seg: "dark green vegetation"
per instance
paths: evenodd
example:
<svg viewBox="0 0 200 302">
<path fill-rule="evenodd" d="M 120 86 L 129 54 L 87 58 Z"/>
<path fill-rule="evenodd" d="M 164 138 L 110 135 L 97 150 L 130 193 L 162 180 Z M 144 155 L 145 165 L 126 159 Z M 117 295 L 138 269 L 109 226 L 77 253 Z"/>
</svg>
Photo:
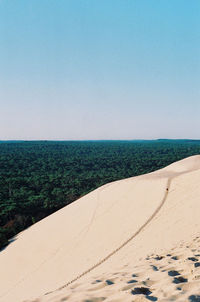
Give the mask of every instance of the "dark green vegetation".
<svg viewBox="0 0 200 302">
<path fill-rule="evenodd" d="M 22 230 L 94 189 L 108 182 L 146 173 L 159 169 L 173 162 L 192 155 L 200 154 L 200 141 L 184 140 L 160 140 L 156 141 L 96 141 L 74 142 L 47 142 L 43 141 L 39 142 L 0 142 L 0 247 L 4 246 L 10 238 Z"/>
</svg>

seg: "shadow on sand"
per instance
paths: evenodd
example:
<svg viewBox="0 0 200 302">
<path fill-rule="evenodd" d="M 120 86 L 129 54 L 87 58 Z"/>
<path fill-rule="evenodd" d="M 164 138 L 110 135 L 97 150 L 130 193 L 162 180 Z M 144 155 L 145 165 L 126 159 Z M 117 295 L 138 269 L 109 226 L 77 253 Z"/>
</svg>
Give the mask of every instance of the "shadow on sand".
<svg viewBox="0 0 200 302">
<path fill-rule="evenodd" d="M 15 241 L 17 240 L 17 236 L 12 237 L 14 238 L 9 239 L 7 244 L 1 248 L 0 249 L 0 253 L 3 251 L 11 244 Z"/>
</svg>

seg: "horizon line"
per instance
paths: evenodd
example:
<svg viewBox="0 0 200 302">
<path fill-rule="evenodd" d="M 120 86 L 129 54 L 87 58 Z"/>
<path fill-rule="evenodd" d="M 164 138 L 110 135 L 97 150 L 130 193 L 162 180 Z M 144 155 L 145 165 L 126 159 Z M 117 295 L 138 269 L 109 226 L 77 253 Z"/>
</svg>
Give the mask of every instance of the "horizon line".
<svg viewBox="0 0 200 302">
<path fill-rule="evenodd" d="M 181 141 L 186 140 L 199 141 L 200 139 L 186 138 L 160 138 L 148 139 L 144 139 L 140 138 L 142 139 L 0 139 L 0 142 L 71 142 L 75 141 L 73 142 L 96 141 L 153 141 L 170 140 L 177 140 Z"/>
</svg>

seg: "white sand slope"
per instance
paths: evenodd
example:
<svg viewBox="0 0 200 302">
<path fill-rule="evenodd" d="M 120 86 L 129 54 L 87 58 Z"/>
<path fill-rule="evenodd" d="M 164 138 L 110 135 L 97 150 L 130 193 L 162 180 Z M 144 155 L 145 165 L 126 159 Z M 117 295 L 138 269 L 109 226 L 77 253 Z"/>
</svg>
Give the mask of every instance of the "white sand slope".
<svg viewBox="0 0 200 302">
<path fill-rule="evenodd" d="M 154 288 L 156 295 L 152 296 L 150 286 L 161 280 L 161 270 L 155 269 L 148 270 L 148 264 L 151 269 L 156 261 L 163 261 L 165 267 L 169 267 L 168 271 L 176 269 L 171 268 L 167 256 L 157 260 L 155 254 L 161 254 L 166 255 L 177 246 L 183 250 L 182 255 L 188 255 L 185 251 L 187 245 L 191 247 L 195 245 L 194 251 L 198 249 L 194 241 L 200 234 L 200 155 L 182 160 L 156 172 L 111 183 L 103 186 L 34 225 L 17 236 L 15 241 L 0 253 L 0 268 L 1 272 L 0 297 L 1 302 L 15 302 L 30 301 L 38 297 L 37 301 L 112 301 L 144 301 L 143 299 L 154 301 L 159 300 L 168 301 L 167 293 L 173 293 L 176 301 L 176 283 L 172 282 L 172 276 L 168 275 L 164 280 L 162 286 L 164 293 Z M 139 279 L 134 281 L 141 286 L 143 276 L 150 281 L 145 283 L 150 292 L 137 293 L 134 282 L 130 282 L 131 270 L 136 270 Z M 130 275 L 126 286 L 119 286 L 124 282 L 126 273 Z M 187 283 L 189 289 L 184 289 L 184 293 L 193 296 Z M 90 287 L 91 283 L 96 285 L 95 294 Z M 100 275 L 105 283 L 95 281 Z M 118 278 L 118 286 L 113 287 L 115 278 Z M 195 295 L 200 287 L 196 285 L 193 290 Z M 199 269 L 192 261 L 193 268 Z M 187 276 L 194 274 L 191 269 Z M 111 278 L 110 283 L 105 278 Z M 198 257 L 194 260 L 198 263 Z M 156 278 L 152 277 L 157 273 Z"/>
</svg>

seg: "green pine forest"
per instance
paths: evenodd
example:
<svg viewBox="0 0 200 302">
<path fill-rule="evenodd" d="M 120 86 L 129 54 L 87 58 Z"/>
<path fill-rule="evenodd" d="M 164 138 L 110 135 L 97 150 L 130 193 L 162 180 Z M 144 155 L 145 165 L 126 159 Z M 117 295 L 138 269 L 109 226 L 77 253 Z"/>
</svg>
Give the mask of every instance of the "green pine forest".
<svg viewBox="0 0 200 302">
<path fill-rule="evenodd" d="M 156 140 L 154 141 L 40 141 L 0 141 L 0 248 L 5 247 L 9 243 L 9 239 L 26 228 L 100 186 L 109 182 L 150 172 L 168 165 L 173 162 L 192 155 L 200 154 L 200 141 L 196 140 Z"/>
</svg>

